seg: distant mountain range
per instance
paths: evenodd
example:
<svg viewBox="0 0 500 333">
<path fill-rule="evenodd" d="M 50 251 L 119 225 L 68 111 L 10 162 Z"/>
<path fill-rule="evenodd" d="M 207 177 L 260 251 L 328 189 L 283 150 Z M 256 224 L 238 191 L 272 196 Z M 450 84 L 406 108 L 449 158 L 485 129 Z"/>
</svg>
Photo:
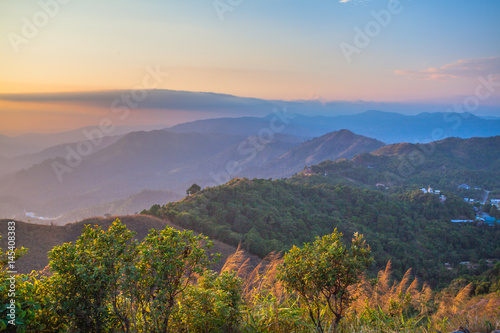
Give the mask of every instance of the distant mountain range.
<svg viewBox="0 0 500 333">
<path fill-rule="evenodd" d="M 357 134 L 373 138 L 389 144 L 404 142 L 414 143 L 435 141 L 447 137 L 459 137 L 464 138 L 500 135 L 500 118 L 490 117 L 478 117 L 468 113 L 423 113 L 413 116 L 373 110 L 350 115 L 326 116 L 307 116 L 286 112 L 286 108 L 282 109 L 275 108 L 275 112 L 264 117 L 219 118 L 193 121 L 173 126 L 167 130 L 178 133 L 187 133 L 192 132 L 210 134 L 224 134 L 242 136 L 254 136 L 260 133 L 286 134 L 306 140 L 343 129 L 347 129 Z M 13 157 L 29 154 L 33 154 L 54 146 L 88 140 L 88 136 L 83 133 L 92 131 L 96 127 L 86 127 L 77 130 L 48 134 L 27 134 L 15 137 L 0 135 L 0 161 Z M 108 136 L 120 136 L 134 131 L 160 129 L 159 125 L 153 126 L 126 126 L 116 127 Z M 268 104 L 268 114 L 274 104 Z"/>
<path fill-rule="evenodd" d="M 430 112 L 442 112 L 450 109 L 454 101 L 416 102 L 410 103 L 400 102 L 352 101 L 326 101 L 321 99 L 297 100 L 269 100 L 219 93 L 183 91 L 163 89 L 147 90 L 147 98 L 141 101 L 141 113 L 145 118 L 164 119 L 168 122 L 174 119 L 203 119 L 227 117 L 263 117 L 269 114 L 275 109 L 281 110 L 286 109 L 289 113 L 311 115 L 333 116 L 351 114 L 358 114 L 367 110 L 383 110 L 387 112 L 406 114 L 414 114 Z M 32 94 L 0 94 L 0 99 L 14 102 L 49 103 L 58 103 L 73 104 L 90 108 L 99 107 L 108 109 L 115 99 L 131 92 L 124 90 L 108 90 L 106 91 L 98 91 Z M 485 117 L 493 117 L 498 116 L 498 106 L 482 103 L 479 110 Z M 332 129 L 321 134 L 336 130 Z"/>
<path fill-rule="evenodd" d="M 77 150 L 78 145 L 84 141 L 83 141 L 65 143 L 50 147 L 38 152 L 25 154 L 9 158 L 4 158 L 0 157 L 0 176 L 18 171 L 20 170 L 29 168 L 34 165 L 49 159 L 53 159 L 59 157 L 65 157 L 68 153 L 68 149 L 73 150 Z M 107 147 L 112 144 L 118 141 L 123 135 L 118 135 L 114 136 L 104 136 L 98 145 L 93 146 L 93 152 L 96 152 Z"/>
<path fill-rule="evenodd" d="M 51 147 L 89 140 L 89 137 L 84 133 L 93 133 L 99 126 L 89 126 L 73 130 L 54 133 L 30 133 L 12 137 L 3 135 L 0 135 L 0 158 L 7 158 L 16 157 L 28 154 L 34 154 Z M 99 132 L 105 136 L 120 136 L 135 131 L 159 129 L 164 126 L 115 126 L 111 132 L 107 133 Z"/>
<path fill-rule="evenodd" d="M 218 118 L 188 122 L 171 127 L 170 131 L 181 133 L 189 132 L 227 134 L 249 136 L 257 135 L 261 130 L 266 129 L 307 139 L 320 136 L 333 131 L 344 129 L 388 143 L 408 142 L 412 143 L 433 141 L 447 137 L 459 137 L 463 138 L 500 135 L 500 118 L 492 117 L 478 117 L 469 113 L 449 113 L 437 112 L 433 113 L 425 112 L 413 116 L 373 110 L 349 115 L 325 116 L 306 116 L 292 113 L 299 110 L 309 111 L 317 106 L 313 102 L 305 103 L 294 102 L 303 107 L 283 107 L 279 108 L 280 104 L 268 102 L 265 106 L 267 116 L 261 117 L 246 117 Z M 96 127 L 88 127 L 59 133 L 41 134 L 26 134 L 15 137 L 0 135 L 0 157 L 12 157 L 35 153 L 47 148 L 58 145 L 77 142 L 89 139 L 83 133 L 90 131 Z M 160 129 L 160 125 L 153 126 L 123 126 L 117 127 L 109 134 L 114 136 L 126 134 L 134 131 Z M 260 110 L 264 107 L 261 102 L 256 103 L 252 98 L 235 104 L 228 103 L 225 108 L 236 108 L 244 105 L 248 108 L 254 107 Z M 270 114 L 274 107 L 275 113 Z M 227 101 L 232 99 L 227 97 Z"/>
<path fill-rule="evenodd" d="M 307 166 L 319 163 L 326 160 L 335 160 L 341 158 L 345 158 L 349 159 L 359 154 L 371 152 L 385 145 L 383 142 L 355 134 L 348 130 L 339 130 L 341 131 L 332 132 L 300 144 L 281 156 L 264 165 L 260 170 L 261 175 L 273 175 L 277 178 L 285 176 L 291 176 Z"/>
<path fill-rule="evenodd" d="M 50 143 L 58 144 L 38 152 L 10 158 L 0 157 L 0 216 L 22 218 L 25 211 L 33 212 L 38 216 L 52 217 L 67 214 L 65 221 L 77 219 L 94 214 L 120 214 L 134 212 L 138 206 L 127 200 L 145 190 L 151 191 L 146 204 L 165 200 L 165 192 L 174 200 L 184 196 L 186 188 L 195 182 L 204 187 L 225 183 L 235 177 L 278 178 L 290 176 L 300 171 L 307 165 L 318 164 L 324 160 L 349 159 L 363 153 L 401 149 L 406 145 L 381 148 L 385 143 L 402 142 L 424 142 L 453 135 L 462 137 L 500 135 L 500 120 L 488 120 L 469 114 L 424 113 L 414 116 L 376 111 L 369 111 L 354 115 L 330 117 L 320 116 L 308 117 L 278 111 L 266 117 L 219 118 L 185 123 L 163 130 L 133 132 L 127 133 L 127 127 L 112 133 L 117 135 L 105 137 L 100 144 L 94 147 L 89 155 L 78 153 L 80 145 L 88 145 L 88 141 L 82 141 L 83 130 L 29 137 L 30 142 L 39 141 L 39 148 Z M 15 144 L 15 138 L 1 136 L 0 142 Z M 489 156 L 486 150 L 483 155 L 473 155 L 477 161 Z M 124 200 L 129 203 L 123 205 L 116 203 Z M 24 137 L 18 144 L 27 144 Z"/>
<path fill-rule="evenodd" d="M 360 153 L 371 151 L 382 146 L 382 142 L 357 135 L 347 130 L 336 132 L 302 143 L 299 138 L 289 135 L 276 134 L 271 141 L 261 142 L 258 136 L 248 137 L 226 134 L 188 133 L 176 133 L 164 130 L 146 132 L 133 132 L 119 138 L 109 136 L 108 140 L 117 140 L 87 157 L 82 156 L 80 162 L 74 154 L 63 157 L 49 158 L 24 170 L 0 178 L 1 207 L 3 216 L 21 218 L 24 211 L 34 212 L 38 216 L 54 217 L 65 215 L 57 224 L 79 218 L 108 213 L 119 214 L 135 212 L 137 206 L 129 203 L 137 200 L 126 198 L 147 189 L 151 191 L 145 207 L 154 202 L 165 202 L 165 196 L 161 191 L 169 190 L 168 195 L 171 200 L 177 200 L 191 184 L 198 183 L 203 186 L 212 186 L 224 183 L 237 176 L 262 177 L 282 177 L 291 175 L 302 170 L 305 164 L 317 163 L 324 159 L 336 159 L 342 157 L 352 157 Z M 130 202 L 120 209 L 121 204 L 116 204 L 117 200 Z"/>
<path fill-rule="evenodd" d="M 464 138 L 500 135 L 500 120 L 486 119 L 475 116 L 469 113 L 423 113 L 413 116 L 372 110 L 352 115 L 341 115 L 333 117 L 321 116 L 310 117 L 299 115 L 291 115 L 286 118 L 286 123 L 281 133 L 307 138 L 317 137 L 333 131 L 347 129 L 357 134 L 377 139 L 388 144 L 404 142 L 416 143 L 429 142 L 449 137 L 457 137 Z M 226 118 L 203 120 L 181 124 L 170 128 L 171 131 L 180 132 L 187 132 L 254 135 L 263 129 L 268 128 L 275 115 L 271 115 L 263 118 L 246 117 L 242 118 Z"/>
<path fill-rule="evenodd" d="M 122 199 L 146 189 L 155 190 L 164 190 L 171 189 L 181 193 L 186 189 L 187 180 L 197 176 L 192 171 L 195 166 L 201 166 L 203 162 L 242 140 L 242 138 L 215 134 L 184 133 L 180 134 L 160 130 L 148 132 L 135 132 L 128 134 L 113 144 L 86 157 L 74 153 L 67 156 L 50 159 L 26 169 L 0 179 L 0 192 L 4 196 L 10 197 L 10 201 L 18 202 L 17 207 L 23 207 L 40 215 L 58 215 L 64 212 Z M 58 166 L 62 171 L 58 174 L 54 166 Z M 4 210 L 5 217 L 13 213 Z"/>
</svg>

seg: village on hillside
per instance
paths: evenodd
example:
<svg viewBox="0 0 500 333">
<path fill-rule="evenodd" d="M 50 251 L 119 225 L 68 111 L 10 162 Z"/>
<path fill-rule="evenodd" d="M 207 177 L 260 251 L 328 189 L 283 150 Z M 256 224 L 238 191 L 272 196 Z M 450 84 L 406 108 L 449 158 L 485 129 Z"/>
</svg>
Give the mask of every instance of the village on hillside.
<svg viewBox="0 0 500 333">
<path fill-rule="evenodd" d="M 472 194 L 462 198 L 464 201 L 472 205 L 476 213 L 475 220 L 450 220 L 455 223 L 472 222 L 478 222 L 478 225 L 485 224 L 485 225 L 494 226 L 498 223 L 500 223 L 495 217 L 490 215 L 491 213 L 490 211 L 486 211 L 485 206 L 489 205 L 491 209 L 493 205 L 497 211 L 500 207 L 500 198 L 489 198 L 490 191 L 486 190 L 483 190 L 484 194 L 482 198 L 478 200 L 479 199 L 472 198 Z M 470 186 L 464 183 L 458 186 L 458 190 L 462 190 L 466 193 L 469 191 L 482 191 L 481 187 L 477 186 Z"/>
</svg>

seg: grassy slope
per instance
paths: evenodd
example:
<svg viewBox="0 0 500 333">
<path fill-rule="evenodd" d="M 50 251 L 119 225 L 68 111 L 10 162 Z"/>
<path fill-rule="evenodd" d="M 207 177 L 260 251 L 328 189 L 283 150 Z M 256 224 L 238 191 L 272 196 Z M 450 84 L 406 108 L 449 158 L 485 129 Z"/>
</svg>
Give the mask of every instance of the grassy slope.
<svg viewBox="0 0 500 333">
<path fill-rule="evenodd" d="M 55 246 L 60 245 L 66 242 L 73 242 L 79 237 L 84 226 L 89 224 L 94 225 L 98 225 L 106 229 L 110 226 L 113 221 L 118 218 L 131 230 L 137 233 L 135 238 L 140 239 L 145 237 L 150 229 L 162 229 L 169 226 L 179 229 L 181 228 L 169 222 L 151 216 L 141 215 L 131 215 L 129 216 L 116 216 L 108 218 L 101 218 L 99 217 L 87 219 L 79 222 L 62 226 L 52 226 L 32 224 L 24 222 L 16 222 L 16 243 L 18 247 L 22 246 L 28 248 L 28 253 L 17 261 L 17 269 L 19 273 L 28 273 L 33 270 L 42 270 L 48 263 L 47 253 Z M 214 246 L 211 252 L 221 253 L 221 261 L 213 268 L 218 270 L 225 258 L 235 252 L 236 248 L 218 241 L 214 241 Z M 0 243 L 1 249 L 6 249 L 7 244 L 6 240 L 7 226 L 8 219 L 0 219 L 0 233 L 2 236 Z M 257 261 L 256 257 L 252 256 L 252 261 Z"/>
</svg>

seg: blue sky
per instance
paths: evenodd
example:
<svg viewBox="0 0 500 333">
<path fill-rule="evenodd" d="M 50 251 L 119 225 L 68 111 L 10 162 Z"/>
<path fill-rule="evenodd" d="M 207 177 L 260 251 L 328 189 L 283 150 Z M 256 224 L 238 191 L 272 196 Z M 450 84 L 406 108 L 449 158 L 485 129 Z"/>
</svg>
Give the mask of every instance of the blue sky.
<svg viewBox="0 0 500 333">
<path fill-rule="evenodd" d="M 162 89 L 215 92 L 250 97 L 293 100 L 310 99 L 355 101 L 452 103 L 474 93 L 479 76 L 491 75 L 496 81 L 500 74 L 500 1 L 431 0 L 371 1 L 352 0 L 343 3 L 339 1 L 257 0 L 152 0 L 148 1 L 130 0 L 64 0 L 43 0 L 39 1 L 0 1 L 0 55 L 0 93 L 72 92 L 117 89 L 131 89 L 141 82 L 147 66 L 160 66 L 170 75 L 157 86 Z M 390 6 L 398 9 L 385 27 L 380 25 L 368 45 L 361 48 L 347 60 L 341 48 L 342 43 L 355 46 L 356 28 L 366 33 L 367 26 L 377 24 L 372 12 L 387 11 Z M 34 18 L 44 11 L 39 3 L 57 5 L 56 13 L 32 36 L 23 36 L 25 21 L 36 23 Z M 486 105 L 500 105 L 500 92 L 494 91 L 491 97 L 481 102 Z M 0 104 L 0 112 L 11 110 L 17 106 Z M 221 18 L 214 3 L 227 9 Z"/>
</svg>

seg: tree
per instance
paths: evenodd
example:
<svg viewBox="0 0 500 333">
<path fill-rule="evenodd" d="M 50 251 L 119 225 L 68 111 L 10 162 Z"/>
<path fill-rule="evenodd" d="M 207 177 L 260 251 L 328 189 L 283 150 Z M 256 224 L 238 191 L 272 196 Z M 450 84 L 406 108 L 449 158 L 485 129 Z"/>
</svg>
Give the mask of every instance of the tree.
<svg viewBox="0 0 500 333">
<path fill-rule="evenodd" d="M 196 193 L 200 191 L 201 191 L 201 187 L 199 185 L 195 184 L 191 185 L 186 191 L 186 193 L 188 196 Z"/>
<path fill-rule="evenodd" d="M 489 210 L 490 217 L 491 216 L 496 218 L 500 218 L 500 214 L 498 208 L 496 207 L 497 206 L 492 204 Z"/>
<path fill-rule="evenodd" d="M 49 251 L 50 267 L 54 274 L 50 280 L 53 296 L 58 301 L 55 305 L 56 311 L 62 315 L 71 326 L 75 327 L 80 331 L 104 332 L 119 327 L 124 331 L 128 332 L 130 324 L 128 316 L 123 312 L 119 305 L 127 265 L 132 265 L 132 261 L 135 256 L 136 242 L 132 240 L 134 233 L 129 230 L 120 221 L 116 219 L 106 232 L 99 226 L 86 225 L 79 239 L 73 244 L 68 242 Z"/>
<path fill-rule="evenodd" d="M 198 279 L 197 284 L 189 285 L 180 300 L 179 310 L 176 316 L 176 326 L 172 327 L 174 331 L 189 332 L 237 332 L 242 318 L 241 311 L 242 300 L 241 293 L 241 280 L 234 273 L 223 272 L 219 274 L 213 271 L 208 270 Z"/>
<path fill-rule="evenodd" d="M 349 288 L 359 283 L 362 273 L 366 270 L 373 260 L 370 254 L 370 249 L 364 240 L 362 235 L 354 234 L 350 249 L 342 243 L 342 234 L 335 229 L 333 233 L 316 239 L 312 244 L 306 242 L 302 249 L 294 246 L 284 257 L 284 263 L 279 268 L 278 278 L 288 291 L 296 292 L 305 306 L 313 323 L 319 332 L 324 332 L 323 318 L 324 311 L 325 307 L 333 317 L 325 319 L 335 330 L 353 298 Z"/>
<path fill-rule="evenodd" d="M 74 244 L 68 243 L 55 247 L 49 254 L 51 271 L 55 272 L 49 280 L 54 311 L 62 316 L 71 331 L 84 332 L 168 332 L 169 321 L 174 311 L 178 298 L 184 291 L 195 274 L 201 274 L 213 262 L 205 252 L 211 245 L 204 236 L 196 236 L 190 231 L 181 231 L 168 227 L 160 231 L 151 230 L 141 243 L 133 239 L 134 233 L 129 230 L 117 219 L 106 232 L 99 226 L 85 226 L 82 235 Z"/>
<path fill-rule="evenodd" d="M 141 330 L 149 332 L 168 332 L 169 324 L 179 297 L 184 291 L 194 276 L 203 274 L 206 268 L 215 262 L 206 253 L 206 249 L 212 248 L 212 243 L 202 236 L 195 236 L 192 231 L 180 231 L 167 226 L 163 231 L 151 230 L 144 240 L 138 246 L 139 251 L 136 259 L 135 284 L 132 295 L 138 305 L 137 313 L 141 318 L 142 325 Z"/>
</svg>

